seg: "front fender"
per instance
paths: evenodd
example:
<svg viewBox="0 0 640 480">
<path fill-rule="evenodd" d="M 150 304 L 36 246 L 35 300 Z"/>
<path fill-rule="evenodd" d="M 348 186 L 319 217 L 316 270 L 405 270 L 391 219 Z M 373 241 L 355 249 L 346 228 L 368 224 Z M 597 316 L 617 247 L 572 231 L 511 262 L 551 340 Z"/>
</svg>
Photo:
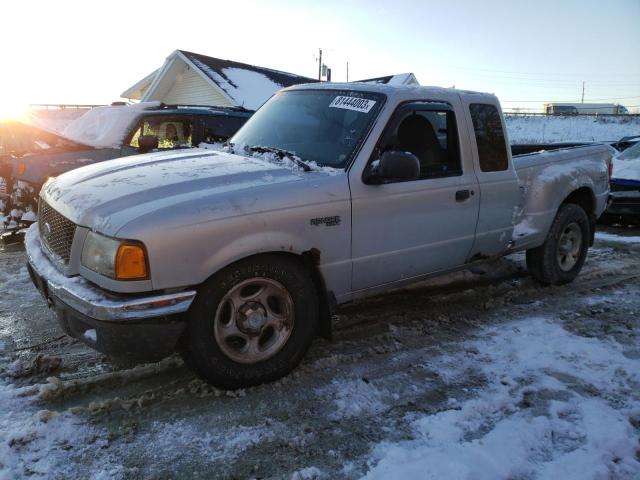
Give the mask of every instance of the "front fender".
<svg viewBox="0 0 640 480">
<path fill-rule="evenodd" d="M 265 253 L 283 252 L 293 254 L 300 255 L 316 247 L 308 240 L 301 236 L 287 232 L 269 231 L 261 231 L 245 235 L 224 246 L 220 249 L 216 251 L 209 257 L 204 265 L 204 271 L 210 273 L 204 278 L 198 278 L 200 283 L 227 266 L 245 258 L 255 255 Z"/>
</svg>

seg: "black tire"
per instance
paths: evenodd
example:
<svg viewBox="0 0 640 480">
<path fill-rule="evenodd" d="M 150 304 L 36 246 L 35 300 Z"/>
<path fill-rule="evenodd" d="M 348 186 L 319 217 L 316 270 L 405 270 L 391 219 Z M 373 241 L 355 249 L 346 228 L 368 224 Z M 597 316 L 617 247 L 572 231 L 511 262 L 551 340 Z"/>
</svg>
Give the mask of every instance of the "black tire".
<svg viewBox="0 0 640 480">
<path fill-rule="evenodd" d="M 180 343 L 180 352 L 186 364 L 202 378 L 217 387 L 225 389 L 243 388 L 272 381 L 285 376 L 299 364 L 317 333 L 319 322 L 319 299 L 311 273 L 297 258 L 274 254 L 266 254 L 244 260 L 225 268 L 202 285 L 187 315 L 188 325 Z M 231 358 L 224 350 L 230 351 L 229 344 L 220 346 L 214 324 L 219 321 L 218 312 L 226 306 L 219 303 L 242 282 L 251 282 L 253 278 L 279 283 L 288 293 L 293 304 L 291 309 L 294 313 L 292 327 L 285 342 L 275 354 L 269 358 L 253 363 L 240 363 Z M 229 324 L 238 322 L 229 319 Z"/>
<path fill-rule="evenodd" d="M 536 248 L 526 251 L 526 261 L 529 272 L 539 282 L 546 285 L 559 285 L 568 283 L 574 280 L 581 270 L 587 255 L 590 236 L 590 224 L 588 216 L 584 209 L 575 204 L 563 204 L 556 215 L 544 244 Z M 575 263 L 568 269 L 563 268 L 559 255 L 559 244 L 562 236 L 573 224 L 578 226 L 581 236 L 581 243 L 578 254 L 574 257 Z"/>
</svg>

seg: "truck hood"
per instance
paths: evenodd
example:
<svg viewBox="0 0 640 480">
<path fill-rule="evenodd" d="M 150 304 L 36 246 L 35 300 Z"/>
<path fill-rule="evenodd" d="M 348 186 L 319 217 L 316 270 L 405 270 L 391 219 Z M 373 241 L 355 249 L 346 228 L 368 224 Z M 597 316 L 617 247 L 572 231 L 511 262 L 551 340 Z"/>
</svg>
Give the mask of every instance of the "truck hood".
<svg viewBox="0 0 640 480">
<path fill-rule="evenodd" d="M 161 152 L 121 158 L 76 169 L 60 176 L 46 184 L 40 196 L 52 207 L 75 223 L 107 235 L 116 236 L 119 230 L 128 223 L 141 217 L 164 212 L 169 216 L 184 208 L 185 213 L 197 208 L 202 211 L 200 217 L 203 222 L 212 217 L 207 212 L 216 210 L 216 205 L 224 201 L 223 197 L 251 188 L 253 197 L 259 196 L 255 189 L 268 188 L 286 182 L 298 182 L 315 177 L 328 175 L 321 172 L 304 173 L 295 167 L 290 168 L 264 159 L 202 149 L 190 149 L 186 151 Z"/>
</svg>

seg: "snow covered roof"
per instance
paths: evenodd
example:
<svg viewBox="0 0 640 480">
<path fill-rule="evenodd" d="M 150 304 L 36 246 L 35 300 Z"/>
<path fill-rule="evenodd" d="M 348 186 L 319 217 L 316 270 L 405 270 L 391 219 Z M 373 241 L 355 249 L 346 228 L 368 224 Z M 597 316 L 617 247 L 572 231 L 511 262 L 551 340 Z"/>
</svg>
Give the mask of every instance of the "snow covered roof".
<svg viewBox="0 0 640 480">
<path fill-rule="evenodd" d="M 149 87 L 152 83 L 160 69 L 156 69 L 132 86 L 123 92 L 119 97 L 130 99 L 139 100 L 143 97 L 145 92 Z"/>
<path fill-rule="evenodd" d="M 58 108 L 56 109 L 30 109 L 25 116 L 25 123 L 55 134 L 59 136 L 69 124 L 89 111 L 89 108 Z"/>
<path fill-rule="evenodd" d="M 122 97 L 127 98 L 140 99 L 144 101 L 155 100 L 171 103 L 191 103 L 234 106 L 240 106 L 254 110 L 258 108 L 277 91 L 283 88 L 304 83 L 317 82 L 316 79 L 277 70 L 252 65 L 230 60 L 221 59 L 182 50 L 176 50 L 168 58 L 163 66 L 122 93 Z M 184 83 L 186 71 L 194 71 L 201 80 L 190 77 L 188 86 Z M 176 86 L 182 83 L 185 86 L 176 102 Z"/>
<path fill-rule="evenodd" d="M 386 85 L 420 85 L 417 79 L 413 73 L 404 73 L 400 74 L 386 76 L 367 79 L 357 81 L 354 83 L 388 84 Z"/>
<path fill-rule="evenodd" d="M 259 88 L 271 90 L 269 96 L 282 88 L 303 83 L 314 83 L 318 81 L 315 79 L 281 71 L 247 64 L 230 60 L 225 60 L 185 51 L 179 50 L 182 54 L 198 67 L 213 81 L 226 91 L 230 96 L 236 100 L 242 99 L 245 95 L 250 94 L 252 89 Z"/>
<path fill-rule="evenodd" d="M 61 135 L 73 141 L 97 148 L 119 148 L 129 127 L 135 120 L 142 110 L 157 108 L 160 104 L 159 102 L 142 102 L 134 105 L 105 106 L 93 108 L 80 117 L 68 124 Z"/>
</svg>

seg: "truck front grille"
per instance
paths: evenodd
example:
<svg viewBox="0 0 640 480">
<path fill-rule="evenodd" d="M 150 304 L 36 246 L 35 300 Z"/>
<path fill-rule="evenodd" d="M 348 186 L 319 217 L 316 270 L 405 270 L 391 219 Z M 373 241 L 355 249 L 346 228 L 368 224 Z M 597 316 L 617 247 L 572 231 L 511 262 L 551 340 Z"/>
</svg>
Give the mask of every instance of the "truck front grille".
<svg viewBox="0 0 640 480">
<path fill-rule="evenodd" d="M 70 258 L 72 244 L 76 228 L 75 224 L 53 209 L 44 201 L 40 199 L 39 204 L 38 223 L 40 236 L 43 246 L 57 258 L 55 259 L 67 265 Z"/>
</svg>

